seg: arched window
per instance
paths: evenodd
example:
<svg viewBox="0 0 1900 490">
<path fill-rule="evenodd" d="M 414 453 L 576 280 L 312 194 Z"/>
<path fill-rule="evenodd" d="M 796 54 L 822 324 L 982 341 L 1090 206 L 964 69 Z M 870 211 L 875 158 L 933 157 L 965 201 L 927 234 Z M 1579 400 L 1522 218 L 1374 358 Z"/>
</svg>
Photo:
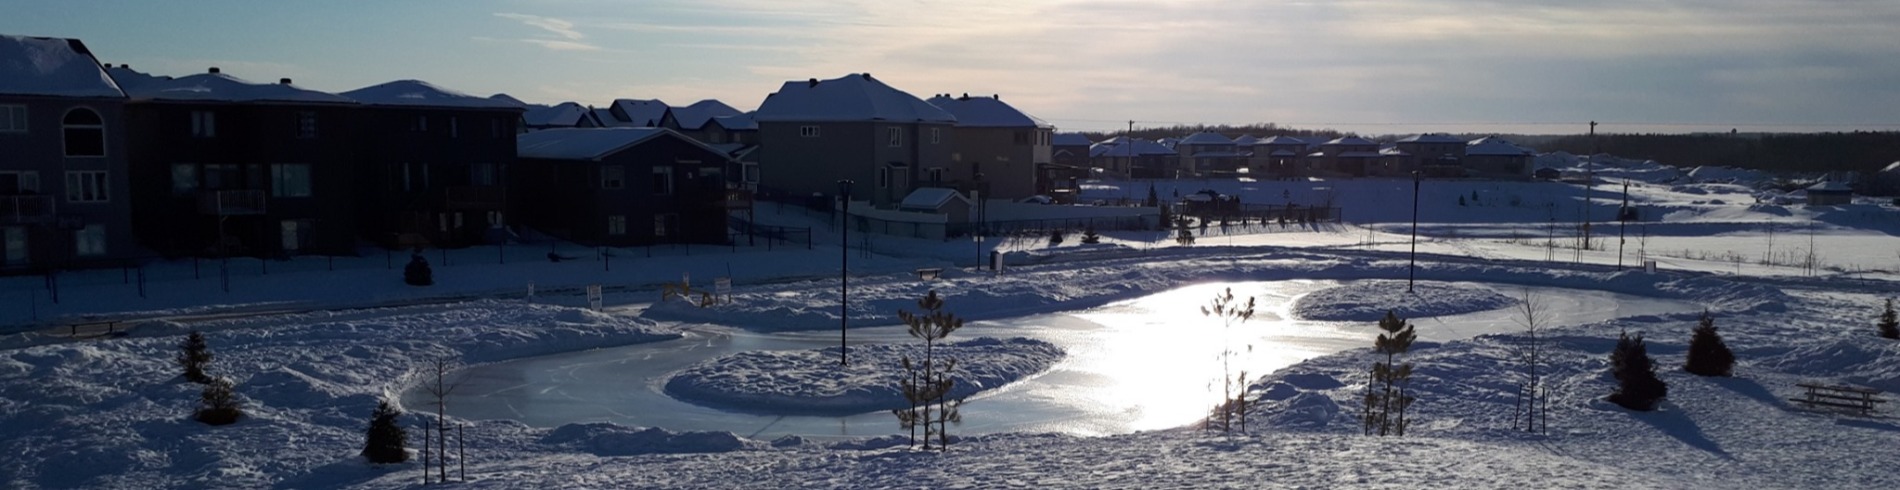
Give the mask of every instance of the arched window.
<svg viewBox="0 0 1900 490">
<path fill-rule="evenodd" d="M 105 129 L 102 119 L 96 111 L 84 108 L 77 108 L 67 112 L 62 121 L 64 140 L 64 152 L 66 157 L 105 157 Z"/>
</svg>

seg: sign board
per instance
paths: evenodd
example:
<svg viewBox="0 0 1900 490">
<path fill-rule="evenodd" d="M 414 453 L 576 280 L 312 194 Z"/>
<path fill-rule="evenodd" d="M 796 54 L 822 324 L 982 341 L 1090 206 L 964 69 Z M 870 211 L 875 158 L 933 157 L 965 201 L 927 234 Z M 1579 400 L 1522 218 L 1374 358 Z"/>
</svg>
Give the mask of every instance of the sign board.
<svg viewBox="0 0 1900 490">
<path fill-rule="evenodd" d="M 586 286 L 586 294 L 591 309 L 596 310 L 602 310 L 602 299 L 603 301 L 601 286 L 596 284 Z"/>
<path fill-rule="evenodd" d="M 731 278 L 726 277 L 715 278 L 715 293 L 719 296 L 723 297 L 729 295 L 731 290 Z"/>
</svg>

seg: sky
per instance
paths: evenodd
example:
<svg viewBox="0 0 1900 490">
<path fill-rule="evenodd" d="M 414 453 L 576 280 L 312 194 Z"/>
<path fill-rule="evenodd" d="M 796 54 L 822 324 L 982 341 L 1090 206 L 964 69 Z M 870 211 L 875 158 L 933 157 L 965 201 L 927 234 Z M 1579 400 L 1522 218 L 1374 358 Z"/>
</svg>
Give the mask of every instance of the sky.
<svg viewBox="0 0 1900 490">
<path fill-rule="evenodd" d="M 625 0 L 207 1 L 0 0 L 0 33 L 81 38 L 103 61 L 161 75 L 189 75 L 212 67 L 255 82 L 289 77 L 305 88 L 339 92 L 399 79 L 418 79 L 476 95 L 505 93 L 533 103 L 578 102 L 602 107 L 617 98 L 659 99 L 678 106 L 711 97 L 748 111 L 786 81 L 864 73 L 925 99 L 936 93 L 1000 95 L 1004 101 L 1063 130 L 1097 131 L 1175 125 L 1272 123 L 1310 129 L 1329 128 L 1375 135 L 1421 132 L 1583 134 L 1594 119 L 1608 133 L 1900 130 L 1900 3 L 1889 0 L 1146 0 Z"/>
</svg>

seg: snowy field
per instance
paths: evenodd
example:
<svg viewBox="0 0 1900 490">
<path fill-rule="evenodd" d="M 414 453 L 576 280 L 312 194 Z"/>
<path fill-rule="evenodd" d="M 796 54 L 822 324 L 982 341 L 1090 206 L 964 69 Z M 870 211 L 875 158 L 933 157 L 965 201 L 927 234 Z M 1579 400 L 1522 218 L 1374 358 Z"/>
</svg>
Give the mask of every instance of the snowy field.
<svg viewBox="0 0 1900 490">
<path fill-rule="evenodd" d="M 1464 324 L 1416 317 L 1423 339 L 1406 358 L 1415 365 L 1413 428 L 1404 439 L 1361 436 L 1358 405 L 1373 357 L 1366 348 L 1300 358 L 1255 382 L 1246 434 L 1206 434 L 1195 425 L 1098 436 L 1012 432 L 966 437 L 944 454 L 910 450 L 899 437 L 752 439 L 736 434 L 589 423 L 540 427 L 501 417 L 465 418 L 468 488 L 764 488 L 1009 487 L 1892 488 L 1900 483 L 1889 459 L 1900 430 L 1892 403 L 1869 415 L 1809 409 L 1791 402 L 1801 382 L 1840 383 L 1900 393 L 1900 344 L 1872 336 L 1881 300 L 1896 294 L 1900 223 L 1893 208 L 1875 203 L 1812 209 L 1738 184 L 1638 181 L 1629 192 L 1644 214 L 1618 254 L 1613 217 L 1622 183 L 1425 182 L 1421 195 L 1417 278 L 1435 284 L 1485 284 L 1505 302 L 1473 290 L 1428 289 L 1442 305 L 1507 319 L 1518 287 L 1584 290 L 1669 301 L 1682 311 L 1607 312 L 1601 319 L 1563 324 L 1545 336 L 1551 357 L 1548 433 L 1512 431 L 1518 373 L 1510 359 L 1518 334 L 1447 335 Z M 277 264 L 269 275 L 245 272 L 226 293 L 216 274 L 192 278 L 188 264 L 154 265 L 143 299 L 119 270 L 63 274 L 60 303 L 52 304 L 41 277 L 0 280 L 0 308 L 8 334 L 0 344 L 0 481 L 8 488 L 408 488 L 421 484 L 420 463 L 370 466 L 357 457 L 369 413 L 378 399 L 404 399 L 412 413 L 430 410 L 401 395 L 424 385 L 423 366 L 435 358 L 475 366 L 620 346 L 677 341 L 702 322 L 753 332 L 804 332 L 838 326 L 836 229 L 801 213 L 761 213 L 762 221 L 817 229 L 814 247 L 622 250 L 610 265 L 594 258 L 549 265 L 530 250 L 449 251 L 432 288 L 405 287 L 381 257 Z M 1345 224 L 1212 230 L 1191 246 L 1177 246 L 1160 232 L 1106 232 L 1103 245 L 1049 247 L 1026 239 L 973 245 L 1008 250 L 1009 269 L 999 275 L 972 270 L 972 243 L 880 238 L 874 254 L 853 256 L 848 322 L 856 329 L 895 326 L 895 312 L 933 288 L 948 300 L 947 310 L 981 323 L 1063 313 L 1096 319 L 1121 302 L 1210 283 L 1260 281 L 1349 281 L 1343 290 L 1288 299 L 1358 319 L 1384 301 L 1402 302 L 1410 255 L 1411 181 L 1364 180 L 1336 182 L 1158 182 L 1162 196 L 1210 188 L 1257 203 L 1332 201 L 1346 209 Z M 182 380 L 170 359 L 186 329 L 205 331 L 215 356 L 211 373 L 232 379 L 249 415 L 235 425 L 209 428 L 189 419 L 199 387 Z M 1670 394 L 1658 412 L 1629 412 L 1601 400 L 1615 386 L 1606 369 L 1609 349 L 1622 332 L 1644 332 Z M 1700 310 L 1709 309 L 1739 361 L 1733 378 L 1701 378 L 1676 370 Z M 721 275 L 734 278 L 734 302 L 708 308 L 659 301 L 658 284 L 678 281 L 685 272 L 700 286 Z M 71 337 L 66 325 L 99 318 L 125 318 L 132 334 Z M 1084 198 L 1145 197 L 1149 182 L 1093 182 Z M 1199 300 L 1182 301 L 1170 318 L 1182 327 L 1206 327 Z M 1578 251 L 1574 220 L 1594 214 L 1598 243 Z M 580 286 L 607 285 L 606 312 L 585 311 Z M 918 281 L 916 267 L 945 267 L 938 281 Z M 1655 274 L 1634 269 L 1644 259 L 1659 262 Z M 1130 362 L 1128 370 L 1166 371 Z M 526 303 L 529 280 L 540 294 Z"/>
</svg>

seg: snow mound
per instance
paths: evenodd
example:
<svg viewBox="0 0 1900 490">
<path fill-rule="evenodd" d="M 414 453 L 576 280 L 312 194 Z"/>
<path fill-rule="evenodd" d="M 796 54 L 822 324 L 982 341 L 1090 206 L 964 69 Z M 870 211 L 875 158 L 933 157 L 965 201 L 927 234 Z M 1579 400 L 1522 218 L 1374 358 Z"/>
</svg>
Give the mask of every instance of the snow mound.
<svg viewBox="0 0 1900 490">
<path fill-rule="evenodd" d="M 1421 282 L 1416 284 L 1412 293 L 1406 292 L 1405 282 L 1393 280 L 1369 280 L 1355 282 L 1307 294 L 1296 301 L 1291 311 L 1297 317 L 1310 320 L 1363 322 L 1380 320 L 1390 309 L 1402 318 L 1435 317 L 1498 309 L 1512 305 L 1517 301 L 1485 287 L 1473 285 L 1436 282 Z"/>
<path fill-rule="evenodd" d="M 849 414 L 901 408 L 906 404 L 900 390 L 903 357 L 920 360 L 925 356 L 922 344 L 860 344 L 849 348 L 850 364 L 840 368 L 838 348 L 794 351 L 751 351 L 705 361 L 675 373 L 665 384 L 665 393 L 686 401 L 746 411 L 770 413 L 794 413 Z M 998 339 L 987 337 L 936 346 L 935 358 L 957 360 L 951 398 L 963 398 L 1017 381 L 1048 369 L 1065 356 L 1063 349 L 1044 341 L 1024 338 Z"/>
<path fill-rule="evenodd" d="M 711 453 L 764 449 L 767 444 L 746 439 L 729 432 L 675 432 L 660 428 L 635 428 L 609 423 L 566 424 L 552 431 L 539 442 L 546 444 L 568 446 L 600 456 L 626 456 L 650 454 Z"/>
</svg>

